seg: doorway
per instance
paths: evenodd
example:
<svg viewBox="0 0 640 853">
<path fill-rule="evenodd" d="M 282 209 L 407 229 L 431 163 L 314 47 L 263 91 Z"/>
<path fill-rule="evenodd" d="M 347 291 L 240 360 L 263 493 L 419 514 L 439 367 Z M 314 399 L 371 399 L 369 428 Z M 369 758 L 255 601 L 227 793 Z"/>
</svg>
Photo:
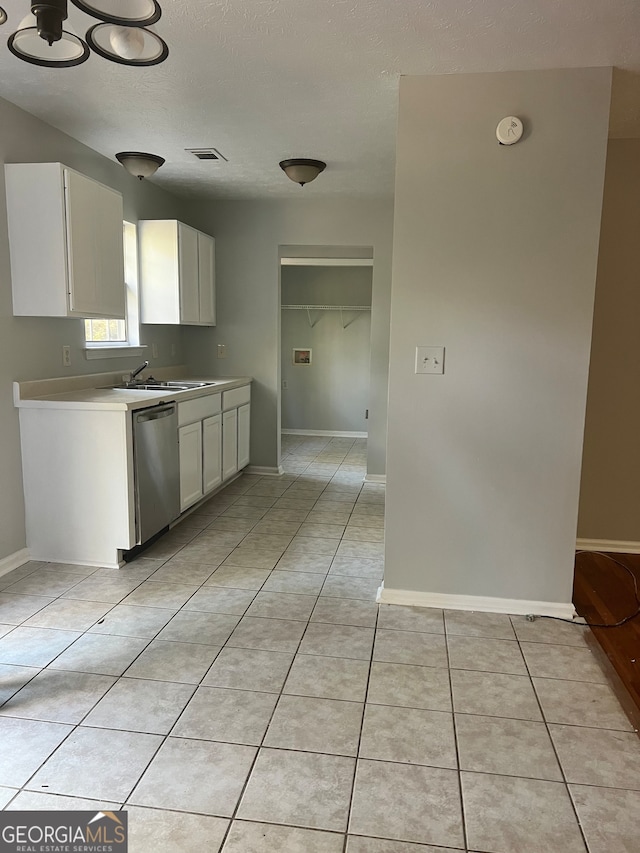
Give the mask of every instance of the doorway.
<svg viewBox="0 0 640 853">
<path fill-rule="evenodd" d="M 286 436 L 318 436 L 365 440 L 367 433 L 371 340 L 372 258 L 281 258 L 281 318 L 280 353 L 281 375 L 281 435 Z"/>
</svg>

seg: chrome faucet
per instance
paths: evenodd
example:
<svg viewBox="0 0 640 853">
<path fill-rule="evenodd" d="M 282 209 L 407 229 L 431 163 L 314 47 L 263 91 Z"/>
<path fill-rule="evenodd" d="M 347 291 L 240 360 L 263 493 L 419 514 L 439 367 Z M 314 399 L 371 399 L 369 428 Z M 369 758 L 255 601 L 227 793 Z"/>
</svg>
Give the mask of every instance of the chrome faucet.
<svg viewBox="0 0 640 853">
<path fill-rule="evenodd" d="M 135 379 L 143 370 L 149 366 L 149 361 L 144 361 L 142 365 L 141 365 L 135 369 L 130 373 L 129 384 L 135 384 Z"/>
</svg>

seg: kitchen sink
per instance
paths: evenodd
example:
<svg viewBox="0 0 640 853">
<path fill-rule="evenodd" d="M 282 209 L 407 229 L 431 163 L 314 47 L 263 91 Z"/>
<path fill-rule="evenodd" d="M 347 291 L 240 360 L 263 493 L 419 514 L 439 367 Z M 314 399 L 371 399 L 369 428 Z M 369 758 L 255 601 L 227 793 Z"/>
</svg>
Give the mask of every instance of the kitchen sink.
<svg viewBox="0 0 640 853">
<path fill-rule="evenodd" d="M 105 386 L 111 389 L 135 390 L 172 391 L 197 389 L 216 385 L 227 380 L 207 381 L 191 381 L 187 380 L 181 381 L 154 381 L 122 383 L 110 386 Z"/>
</svg>

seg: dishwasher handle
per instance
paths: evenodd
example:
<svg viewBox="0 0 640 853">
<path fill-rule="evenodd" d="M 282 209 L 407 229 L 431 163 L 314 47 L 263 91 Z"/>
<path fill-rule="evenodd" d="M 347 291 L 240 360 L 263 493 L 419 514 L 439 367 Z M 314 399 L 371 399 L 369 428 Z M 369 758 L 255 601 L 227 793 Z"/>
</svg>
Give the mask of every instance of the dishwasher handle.
<svg viewBox="0 0 640 853">
<path fill-rule="evenodd" d="M 172 405 L 158 407 L 151 410 L 145 410 L 135 416 L 136 423 L 140 423 L 157 420 L 168 417 L 174 414 L 176 410 L 175 404 L 170 404 Z"/>
</svg>

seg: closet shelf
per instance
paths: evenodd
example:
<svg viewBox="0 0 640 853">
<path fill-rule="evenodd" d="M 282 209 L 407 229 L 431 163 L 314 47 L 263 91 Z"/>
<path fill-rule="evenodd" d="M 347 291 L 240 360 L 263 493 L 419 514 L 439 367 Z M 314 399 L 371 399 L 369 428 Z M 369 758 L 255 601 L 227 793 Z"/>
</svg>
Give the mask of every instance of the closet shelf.
<svg viewBox="0 0 640 853">
<path fill-rule="evenodd" d="M 282 304 L 281 307 L 284 310 L 306 310 L 311 329 L 317 321 L 313 322 L 311 316 L 311 311 L 340 311 L 342 320 L 343 329 L 345 329 L 354 321 L 352 320 L 345 324 L 344 319 L 343 312 L 348 311 L 371 311 L 371 305 L 336 305 Z"/>
</svg>

